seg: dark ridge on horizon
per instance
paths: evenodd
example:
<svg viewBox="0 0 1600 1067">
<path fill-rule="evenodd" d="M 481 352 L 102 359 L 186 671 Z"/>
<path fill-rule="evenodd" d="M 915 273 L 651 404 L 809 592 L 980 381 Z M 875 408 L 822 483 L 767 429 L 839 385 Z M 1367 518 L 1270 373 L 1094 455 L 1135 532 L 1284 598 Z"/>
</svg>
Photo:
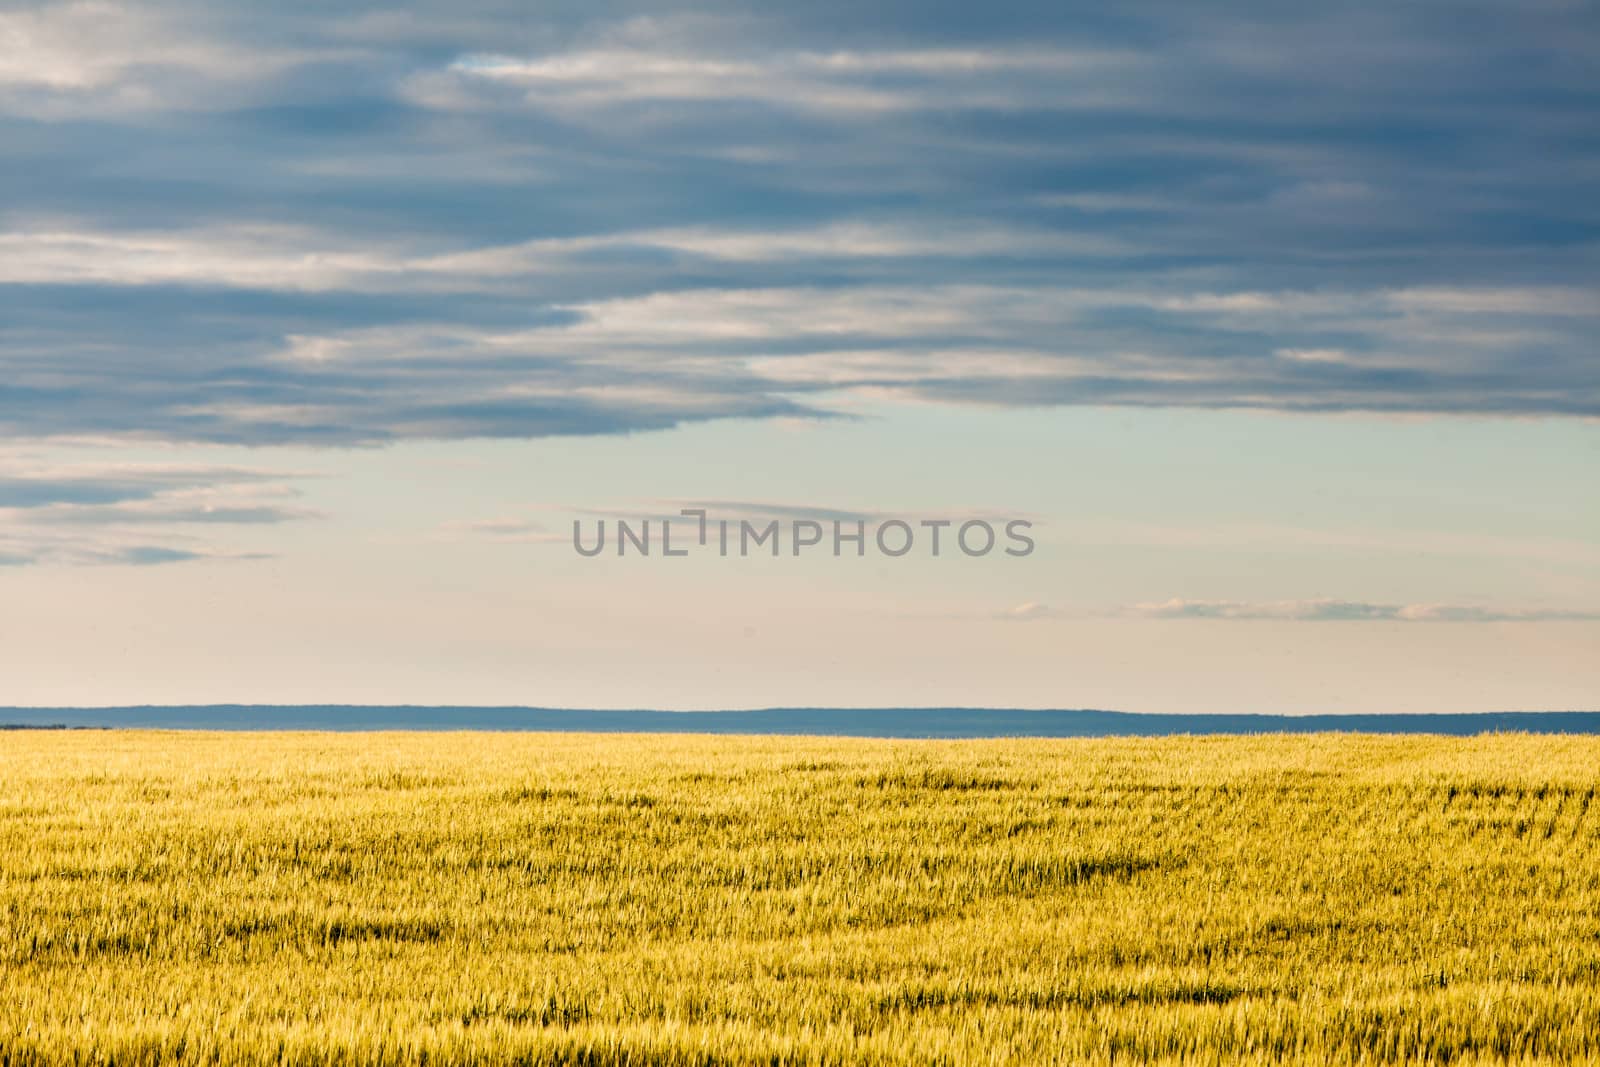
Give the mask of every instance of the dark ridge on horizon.
<svg viewBox="0 0 1600 1067">
<path fill-rule="evenodd" d="M 1504 731 L 1553 734 L 1600 733 L 1600 711 L 1285 715 L 1229 713 L 1182 715 L 1107 711 L 958 708 L 774 708 L 716 711 L 596 710 L 501 706 L 354 705 L 153 705 L 89 708 L 0 707 L 0 729 L 130 728 L 262 731 L 307 730 L 344 731 L 408 730 L 429 731 L 607 732 L 835 736 L 898 738 L 1078 737 L 1340 732 L 1465 735 Z"/>
</svg>

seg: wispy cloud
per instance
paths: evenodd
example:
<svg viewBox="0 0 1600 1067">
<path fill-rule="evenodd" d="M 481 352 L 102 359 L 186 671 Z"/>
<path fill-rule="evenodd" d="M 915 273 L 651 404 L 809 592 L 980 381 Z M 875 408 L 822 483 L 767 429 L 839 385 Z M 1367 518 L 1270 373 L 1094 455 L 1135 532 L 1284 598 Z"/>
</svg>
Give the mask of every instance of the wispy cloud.
<svg viewBox="0 0 1600 1067">
<path fill-rule="evenodd" d="M 1004 621 L 1011 621 L 1022 622 L 1039 620 L 1054 617 L 1057 613 L 1049 605 L 1035 601 L 1024 601 L 996 613 L 995 618 Z"/>
<path fill-rule="evenodd" d="M 320 517 L 320 512 L 294 503 L 300 492 L 287 480 L 304 476 L 289 472 L 230 467 L 120 463 L 78 464 L 49 463 L 26 457 L 0 458 L 0 555 L 8 566 L 32 564 L 154 564 L 207 559 L 259 558 L 260 553 L 230 546 L 217 536 L 224 529 L 257 527 Z"/>
<path fill-rule="evenodd" d="M 1164 602 L 1135 604 L 1121 612 L 1131 617 L 1157 619 L 1256 620 L 1306 622 L 1382 621 L 1416 623 L 1458 623 L 1592 621 L 1600 620 L 1600 611 L 1582 611 L 1561 609 L 1492 607 L 1442 604 L 1401 604 L 1325 599 L 1260 602 L 1173 599 Z"/>
<path fill-rule="evenodd" d="M 434 534 L 440 540 L 449 542 L 479 540 L 511 544 L 544 544 L 567 543 L 571 535 L 556 529 L 554 523 L 523 517 L 502 517 L 470 520 L 450 520 L 440 524 Z"/>
<path fill-rule="evenodd" d="M 45 119 L 99 118 L 174 109 L 216 109 L 251 85 L 292 66 L 333 54 L 330 49 L 261 48 L 259 43 L 196 32 L 197 19 L 159 5 L 125 3 L 117 0 L 79 0 L 65 3 L 24 5 L 18 10 L 0 11 L 0 113 L 8 111 Z"/>
<path fill-rule="evenodd" d="M 888 112 L 956 106 L 1019 107 L 1031 104 L 1088 107 L 1105 104 L 1107 76 L 1150 61 L 1137 52 L 1030 46 L 818 51 L 768 50 L 720 53 L 629 44 L 626 35 L 613 47 L 522 57 L 499 54 L 467 55 L 453 62 L 446 73 L 419 75 L 410 86 L 420 103 L 446 109 L 519 105 L 569 113 L 647 102 L 690 104 L 753 102 L 788 111 L 819 112 L 836 118 L 873 117 Z"/>
<path fill-rule="evenodd" d="M 683 498 L 679 499 L 645 499 L 605 506 L 578 504 L 546 504 L 529 507 L 527 513 L 468 520 L 452 520 L 439 524 L 435 534 L 444 540 L 484 539 L 497 542 L 571 545 L 572 521 L 581 520 L 591 529 L 593 520 L 671 522 L 675 528 L 696 528 L 703 510 L 709 530 L 722 521 L 733 527 L 742 522 L 763 525 L 775 521 L 785 525 L 802 519 L 822 523 L 838 522 L 848 527 L 860 522 L 870 527 L 894 518 L 914 526 L 926 520 L 954 525 L 977 518 L 999 528 L 1012 519 L 1037 519 L 1017 511 L 1003 513 L 966 509 L 911 509 L 893 511 L 819 503 L 815 504 L 769 501 Z"/>
</svg>

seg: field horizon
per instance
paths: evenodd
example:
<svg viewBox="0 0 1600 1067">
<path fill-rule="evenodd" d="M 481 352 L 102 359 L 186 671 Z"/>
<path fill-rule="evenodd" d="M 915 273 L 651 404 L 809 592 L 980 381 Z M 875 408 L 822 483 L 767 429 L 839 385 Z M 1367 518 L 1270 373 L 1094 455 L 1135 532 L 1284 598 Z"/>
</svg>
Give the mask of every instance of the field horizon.
<svg viewBox="0 0 1600 1067">
<path fill-rule="evenodd" d="M 146 705 L 93 707 L 0 707 L 0 729 L 50 728 L 369 732 L 382 730 L 636 733 L 888 738 L 1063 738 L 1339 733 L 1472 735 L 1497 732 L 1548 734 L 1600 734 L 1600 710 L 1281 715 L 1251 714 L 1166 714 L 1102 710 L 959 707 L 778 707 L 722 710 L 590 709 L 512 705 L 252 704 Z"/>
</svg>

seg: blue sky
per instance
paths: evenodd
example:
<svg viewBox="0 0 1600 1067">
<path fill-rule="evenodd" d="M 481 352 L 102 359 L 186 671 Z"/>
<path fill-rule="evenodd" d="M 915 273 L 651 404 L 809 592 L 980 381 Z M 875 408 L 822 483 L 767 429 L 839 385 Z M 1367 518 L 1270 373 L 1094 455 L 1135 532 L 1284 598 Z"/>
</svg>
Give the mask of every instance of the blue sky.
<svg viewBox="0 0 1600 1067">
<path fill-rule="evenodd" d="M 153 1 L 7 5 L 0 17 L 0 703 L 329 700 L 688 706 L 937 702 L 1173 710 L 1447 710 L 1592 706 L 1600 687 L 1600 505 L 1596 499 L 1600 300 L 1600 17 L 1591 3 L 1120 4 L 210 4 Z M 639 562 L 577 559 L 562 535 L 575 516 L 649 514 L 707 500 L 750 515 L 794 509 L 892 515 L 1028 515 L 1040 549 L 1026 560 Z"/>
</svg>

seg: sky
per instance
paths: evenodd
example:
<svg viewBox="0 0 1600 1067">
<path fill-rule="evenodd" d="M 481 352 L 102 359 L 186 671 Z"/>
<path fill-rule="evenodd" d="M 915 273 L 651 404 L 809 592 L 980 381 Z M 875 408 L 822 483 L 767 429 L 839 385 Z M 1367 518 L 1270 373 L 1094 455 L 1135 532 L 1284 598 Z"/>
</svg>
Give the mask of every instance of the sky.
<svg viewBox="0 0 1600 1067">
<path fill-rule="evenodd" d="M 1584 0 L 1279 3 L 630 2 L 0 2 L 0 704 L 427 703 L 686 708 L 900 705 L 1102 708 L 1156 712 L 1420 712 L 1600 708 L 1600 8 Z M 785 530 L 781 554 L 616 555 L 617 521 L 692 535 L 684 508 Z M 909 525 L 920 540 L 906 556 L 790 551 L 788 530 L 803 521 Z M 1029 554 L 930 552 L 922 523 L 1027 522 Z M 614 543 L 591 559 L 573 549 L 604 521 Z"/>
</svg>

